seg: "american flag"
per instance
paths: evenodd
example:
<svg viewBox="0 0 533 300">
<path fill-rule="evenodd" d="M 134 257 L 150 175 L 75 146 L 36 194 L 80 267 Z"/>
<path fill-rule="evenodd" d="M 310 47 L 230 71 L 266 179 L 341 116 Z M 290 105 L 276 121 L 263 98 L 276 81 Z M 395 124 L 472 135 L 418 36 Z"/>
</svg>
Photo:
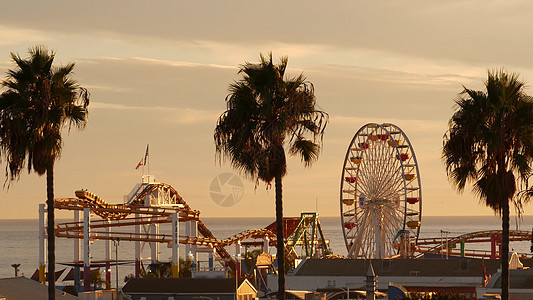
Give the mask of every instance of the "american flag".
<svg viewBox="0 0 533 300">
<path fill-rule="evenodd" d="M 149 153 L 149 144 L 147 144 L 147 146 L 144 158 L 141 159 L 135 169 L 137 169 L 142 166 L 145 165 L 147 165 Z"/>
</svg>

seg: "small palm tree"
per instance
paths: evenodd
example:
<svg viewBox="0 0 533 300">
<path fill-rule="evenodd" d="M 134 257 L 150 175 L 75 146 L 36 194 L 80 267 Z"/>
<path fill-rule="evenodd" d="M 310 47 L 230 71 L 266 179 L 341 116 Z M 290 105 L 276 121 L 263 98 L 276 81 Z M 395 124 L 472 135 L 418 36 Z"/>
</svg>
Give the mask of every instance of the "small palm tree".
<svg viewBox="0 0 533 300">
<path fill-rule="evenodd" d="M 273 64 L 271 52 L 267 58 L 261 54 L 259 64 L 246 63 L 240 67 L 239 73 L 244 75 L 242 79 L 230 85 L 230 93 L 226 98 L 227 109 L 220 117 L 215 128 L 214 137 L 217 154 L 220 160 L 227 157 L 233 166 L 256 180 L 269 184 L 275 180 L 277 238 L 278 280 L 278 298 L 284 299 L 285 275 L 282 194 L 282 177 L 286 174 L 287 168 L 285 150 L 286 146 L 290 154 L 299 156 L 307 167 L 318 158 L 323 135 L 328 119 L 326 113 L 315 108 L 316 102 L 313 86 L 302 74 L 293 78 L 285 78 L 288 58 L 283 56 L 278 65 Z"/>
<path fill-rule="evenodd" d="M 37 46 L 29 50 L 29 57 L 24 59 L 12 52 L 11 56 L 16 66 L 7 72 L 7 77 L 1 84 L 7 89 L 0 96 L 0 155 L 7 161 L 6 172 L 6 181 L 12 182 L 18 179 L 22 170 L 27 167 L 28 172 L 34 171 L 41 175 L 47 174 L 47 202 L 48 267 L 48 274 L 55 274 L 54 207 L 54 191 L 53 180 L 54 162 L 59 156 L 62 145 L 61 133 L 65 125 L 81 128 L 85 126 L 87 118 L 87 107 L 89 103 L 89 95 L 86 89 L 79 86 L 77 82 L 70 77 L 74 67 L 74 62 L 60 67 L 52 67 L 55 54 L 42 46 Z M 55 285 L 54 276 L 48 276 L 49 288 L 49 299 L 55 299 Z"/>
<path fill-rule="evenodd" d="M 502 271 L 502 299 L 508 299 L 509 277 L 508 265 L 509 239 L 509 201 L 528 201 L 528 197 L 516 197 L 517 181 L 525 181 L 531 173 L 531 165 L 533 158 L 533 99 L 524 93 L 524 85 L 518 78 L 517 74 L 507 74 L 503 70 L 495 72 L 488 72 L 488 79 L 485 83 L 486 91 L 477 91 L 465 88 L 456 101 L 457 108 L 449 122 L 449 128 L 444 137 L 443 157 L 449 178 L 459 191 L 463 191 L 467 182 L 473 182 L 473 192 L 490 208 L 502 216 L 502 251 L 501 255 Z"/>
</svg>

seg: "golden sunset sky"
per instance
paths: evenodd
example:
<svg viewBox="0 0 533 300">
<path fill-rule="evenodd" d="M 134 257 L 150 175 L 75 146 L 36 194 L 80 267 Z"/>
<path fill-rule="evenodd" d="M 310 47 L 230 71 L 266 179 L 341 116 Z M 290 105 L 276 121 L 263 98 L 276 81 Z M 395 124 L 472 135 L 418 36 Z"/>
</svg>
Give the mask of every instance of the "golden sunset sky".
<svg viewBox="0 0 533 300">
<path fill-rule="evenodd" d="M 223 172 L 238 173 L 228 164 L 217 165 L 213 140 L 214 125 L 224 109 L 229 84 L 239 79 L 238 66 L 246 61 L 257 62 L 260 54 L 272 51 L 275 58 L 289 56 L 288 75 L 295 76 L 303 72 L 314 85 L 319 108 L 330 114 L 320 158 L 311 168 L 305 168 L 296 157 L 288 161 L 288 173 L 283 182 L 285 216 L 297 216 L 303 211 L 314 211 L 317 203 L 320 216 L 338 216 L 340 180 L 344 157 L 350 141 L 360 127 L 369 122 L 391 122 L 402 128 L 410 139 L 417 156 L 421 174 L 423 199 L 422 215 L 493 215 L 492 211 L 478 202 L 468 187 L 461 196 L 449 183 L 440 157 L 443 137 L 457 96 L 464 86 L 481 90 L 489 69 L 505 68 L 511 72 L 518 72 L 526 82 L 533 83 L 533 1 L 413 1 L 236 1 L 57 1 L 48 1 L 8 1 L 0 11 L 0 75 L 12 67 L 10 51 L 26 57 L 28 48 L 40 44 L 56 51 L 56 63 L 76 62 L 74 77 L 91 92 L 87 130 L 65 132 L 63 153 L 55 168 L 55 197 L 73 197 L 75 189 L 86 188 L 111 203 L 120 203 L 143 173 L 135 168 L 150 143 L 150 173 L 175 187 L 186 201 L 204 217 L 274 216 L 274 191 L 241 176 L 245 184 L 242 201 L 230 208 L 219 207 L 210 199 L 209 186 L 214 177 Z M 45 177 L 24 173 L 19 181 L 0 191 L 0 219 L 37 218 L 38 204 L 46 201 Z M 533 204 L 525 208 L 525 214 L 533 214 Z M 58 217 L 71 217 L 66 213 L 58 212 Z M 526 93 L 533 94 L 530 83 Z"/>
</svg>

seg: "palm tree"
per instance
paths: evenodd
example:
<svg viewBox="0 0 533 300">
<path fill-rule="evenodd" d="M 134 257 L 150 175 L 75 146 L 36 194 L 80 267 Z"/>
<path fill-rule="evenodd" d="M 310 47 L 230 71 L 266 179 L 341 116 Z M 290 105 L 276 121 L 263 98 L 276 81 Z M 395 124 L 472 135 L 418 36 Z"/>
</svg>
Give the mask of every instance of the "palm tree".
<svg viewBox="0 0 533 300">
<path fill-rule="evenodd" d="M 509 239 L 509 201 L 519 201 L 524 198 L 516 197 L 517 181 L 525 181 L 531 173 L 531 165 L 533 158 L 533 99 L 524 93 L 524 84 L 518 78 L 518 74 L 507 74 L 504 70 L 488 72 L 488 79 L 485 83 L 486 91 L 477 91 L 465 88 L 456 100 L 457 108 L 449 122 L 449 128 L 444 137 L 444 142 L 442 154 L 449 179 L 459 191 L 463 191 L 467 182 L 473 183 L 473 191 L 485 205 L 491 208 L 502 217 L 502 251 L 501 255 L 502 273 L 502 299 L 508 299 L 509 277 L 508 265 Z"/>
<path fill-rule="evenodd" d="M 59 156 L 62 145 L 61 133 L 64 126 L 81 128 L 85 126 L 87 118 L 87 107 L 89 103 L 89 95 L 86 89 L 80 87 L 76 81 L 71 78 L 74 62 L 60 67 L 52 67 L 55 55 L 53 51 L 49 51 L 43 46 L 37 46 L 29 50 L 29 57 L 24 59 L 12 52 L 11 56 L 15 64 L 15 68 L 8 71 L 6 79 L 1 84 L 7 89 L 0 96 L 0 153 L 6 161 L 6 181 L 12 182 L 18 179 L 22 170 L 27 167 L 28 172 L 34 171 L 41 175 L 46 173 L 47 183 L 47 205 L 48 265 L 49 299 L 55 299 L 55 263 L 54 220 L 54 192 L 53 188 L 54 170 L 54 162 Z"/>
<path fill-rule="evenodd" d="M 239 73 L 244 75 L 242 79 L 230 85 L 230 94 L 225 98 L 227 109 L 220 117 L 215 128 L 214 139 L 219 160 L 228 158 L 234 167 L 254 179 L 269 184 L 274 180 L 275 184 L 277 236 L 278 282 L 279 287 L 278 297 L 284 300 L 285 273 L 282 196 L 282 177 L 286 174 L 287 168 L 285 150 L 287 146 L 289 154 L 299 156 L 307 167 L 318 158 L 323 135 L 328 119 L 326 113 L 315 108 L 316 101 L 313 86 L 302 74 L 293 78 L 285 78 L 288 57 L 282 57 L 277 65 L 272 62 L 272 52 L 267 58 L 261 54 L 259 64 L 246 63 L 240 66 Z"/>
</svg>

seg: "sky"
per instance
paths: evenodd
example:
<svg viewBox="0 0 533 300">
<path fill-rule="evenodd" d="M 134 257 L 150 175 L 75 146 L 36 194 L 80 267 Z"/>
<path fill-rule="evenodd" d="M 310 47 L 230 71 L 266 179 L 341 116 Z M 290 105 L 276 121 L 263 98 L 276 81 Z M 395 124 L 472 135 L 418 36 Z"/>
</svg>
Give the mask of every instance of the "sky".
<svg viewBox="0 0 533 300">
<path fill-rule="evenodd" d="M 288 75 L 293 76 L 303 73 L 314 86 L 318 107 L 330 115 L 319 160 L 307 169 L 296 157 L 288 159 L 288 173 L 283 182 L 284 215 L 299 216 L 300 212 L 318 210 L 321 216 L 340 216 L 340 181 L 345 153 L 354 134 L 365 124 L 389 122 L 398 125 L 409 137 L 417 157 L 422 185 L 422 216 L 445 216 L 494 215 L 472 194 L 469 186 L 461 195 L 449 184 L 441 158 L 441 148 L 448 121 L 454 111 L 454 100 L 464 87 L 481 90 L 489 69 L 501 69 L 519 73 L 527 85 L 526 93 L 532 95 L 533 69 L 532 2 L 515 0 L 445 1 L 261 1 L 239 0 L 213 1 L 9 1 L 0 12 L 0 78 L 13 66 L 10 52 L 26 57 L 28 48 L 42 44 L 56 52 L 56 64 L 75 62 L 74 78 L 92 94 L 86 130 L 65 132 L 63 150 L 55 169 L 55 198 L 74 197 L 74 190 L 85 188 L 111 203 L 120 203 L 148 168 L 134 169 L 145 154 L 146 144 L 150 145 L 150 173 L 160 180 L 173 186 L 193 209 L 201 210 L 201 217 L 274 217 L 274 191 L 238 173 L 227 163 L 217 163 L 212 135 L 217 121 L 224 109 L 229 84 L 239 79 L 238 66 L 246 62 L 257 62 L 260 54 L 272 51 L 274 58 L 289 56 Z M 0 191 L 0 219 L 37 218 L 38 205 L 46 200 L 45 177 L 23 173 L 18 181 Z M 233 173 L 243 180 L 244 187 L 241 201 L 231 207 L 221 207 L 210 197 L 211 181 L 223 173 Z M 71 218 L 71 212 L 57 211 L 57 218 Z M 524 214 L 533 215 L 533 204 L 525 207 Z M 1 171 L 0 180 L 6 179 Z"/>
</svg>

